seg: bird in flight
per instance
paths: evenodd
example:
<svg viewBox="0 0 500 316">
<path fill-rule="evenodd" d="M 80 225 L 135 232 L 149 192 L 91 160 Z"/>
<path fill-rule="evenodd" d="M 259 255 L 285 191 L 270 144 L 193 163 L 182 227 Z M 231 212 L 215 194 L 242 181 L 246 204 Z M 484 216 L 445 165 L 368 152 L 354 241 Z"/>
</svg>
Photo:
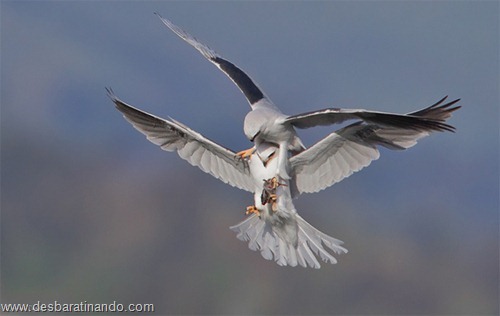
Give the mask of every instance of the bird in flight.
<svg viewBox="0 0 500 316">
<path fill-rule="evenodd" d="M 394 150 L 402 150 L 414 146 L 419 139 L 435 131 L 454 131 L 454 127 L 445 122 L 461 106 L 455 106 L 459 99 L 445 103 L 447 97 L 424 109 L 406 114 L 398 114 L 358 109 L 347 109 L 331 108 L 290 116 L 282 113 L 246 73 L 170 21 L 155 13 L 167 27 L 192 46 L 230 78 L 243 93 L 252 108 L 244 119 L 244 133 L 253 144 L 251 148 L 237 153 L 210 140 L 174 119 L 163 119 L 138 109 L 122 101 L 107 87 L 108 94 L 117 108 L 131 124 L 152 142 L 167 151 L 177 151 L 180 157 L 226 183 L 254 194 L 254 204 L 246 208 L 248 218 L 232 227 L 239 239 L 249 242 L 249 248 L 260 252 L 265 259 L 273 260 L 280 265 L 320 268 L 317 256 L 326 263 L 337 263 L 331 252 L 338 254 L 347 252 L 340 241 L 321 232 L 305 221 L 297 212 L 292 200 L 303 193 L 318 192 L 336 183 L 367 166 L 379 157 L 378 145 Z M 307 149 L 298 136 L 295 128 L 303 129 L 316 126 L 337 124 L 353 120 L 350 125 L 333 132 Z"/>
</svg>

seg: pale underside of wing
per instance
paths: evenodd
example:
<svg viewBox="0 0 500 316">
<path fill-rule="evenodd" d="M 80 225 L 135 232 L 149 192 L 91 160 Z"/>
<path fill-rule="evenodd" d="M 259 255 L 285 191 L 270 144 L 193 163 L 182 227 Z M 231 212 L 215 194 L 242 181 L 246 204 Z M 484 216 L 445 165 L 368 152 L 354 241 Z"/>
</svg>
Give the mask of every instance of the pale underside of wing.
<svg viewBox="0 0 500 316">
<path fill-rule="evenodd" d="M 376 146 L 380 145 L 392 149 L 404 149 L 414 146 L 418 139 L 427 136 L 430 132 L 390 127 L 382 127 L 371 124 L 366 125 L 361 122 L 357 122 L 331 134 L 301 153 L 290 158 L 290 164 L 295 176 L 295 189 L 294 196 L 303 193 L 310 193 L 322 190 L 336 183 L 367 166 L 374 160 L 378 159 L 380 154 Z"/>
<path fill-rule="evenodd" d="M 157 12 L 156 14 L 166 26 L 181 38 L 196 49 L 207 59 L 214 64 L 233 81 L 246 97 L 250 105 L 254 105 L 259 101 L 266 98 L 268 102 L 262 102 L 259 104 L 275 108 L 271 101 L 267 98 L 263 92 L 251 78 L 242 70 L 232 63 L 222 57 L 209 47 L 201 42 L 197 39 L 177 26 L 167 19 L 163 18 Z"/>
<path fill-rule="evenodd" d="M 422 110 L 406 114 L 400 114 L 372 111 L 357 109 L 344 109 L 332 108 L 305 113 L 288 117 L 284 122 L 290 124 L 298 128 L 308 128 L 316 126 L 336 124 L 351 120 L 360 120 L 382 126 L 388 126 L 407 129 L 411 129 L 419 131 L 454 131 L 454 127 L 445 123 L 446 118 L 450 116 L 453 111 L 457 110 L 461 106 L 451 107 L 460 100 L 459 99 L 443 104 L 447 96 L 436 103 Z"/>
<path fill-rule="evenodd" d="M 135 108 L 123 102 L 116 97 L 110 89 L 108 89 L 109 96 L 115 104 L 117 108 L 132 125 L 152 142 L 167 151 L 177 151 L 180 157 L 187 161 L 192 165 L 198 167 L 203 171 L 210 174 L 224 182 L 231 185 L 253 193 L 254 185 L 254 181 L 251 175 L 246 162 L 236 159 L 234 152 L 219 145 L 184 125 L 174 120 L 166 120 L 155 116 Z"/>
<path fill-rule="evenodd" d="M 295 182 L 293 196 L 297 197 L 300 193 L 320 191 L 336 183 L 367 166 L 374 160 L 378 159 L 380 154 L 376 146 L 383 146 L 390 149 L 397 150 L 407 149 L 415 145 L 420 138 L 427 136 L 434 131 L 454 131 L 454 127 L 444 122 L 450 117 L 452 112 L 460 108 L 459 106 L 452 107 L 458 100 L 443 104 L 444 98 L 427 108 L 404 115 L 384 114 L 377 119 L 378 123 L 366 123 L 374 120 L 359 121 L 329 135 L 311 147 L 297 155 L 290 158 L 290 165 L 295 177 Z"/>
</svg>

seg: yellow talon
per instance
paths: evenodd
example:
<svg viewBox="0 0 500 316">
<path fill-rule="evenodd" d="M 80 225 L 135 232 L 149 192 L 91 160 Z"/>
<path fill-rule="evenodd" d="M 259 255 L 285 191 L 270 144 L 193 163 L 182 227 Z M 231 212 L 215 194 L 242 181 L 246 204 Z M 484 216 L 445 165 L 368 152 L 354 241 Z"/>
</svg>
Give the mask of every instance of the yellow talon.
<svg viewBox="0 0 500 316">
<path fill-rule="evenodd" d="M 264 180 L 264 188 L 263 192 L 261 196 L 262 204 L 265 205 L 268 203 L 271 203 L 271 208 L 275 213 L 278 209 L 277 201 L 278 197 L 276 193 L 276 189 L 280 186 L 286 186 L 288 185 L 284 183 L 280 183 L 277 177 L 273 177 L 273 178 L 266 180 Z"/>
<path fill-rule="evenodd" d="M 245 214 L 248 215 L 255 213 L 256 214 L 259 216 L 260 216 L 260 212 L 253 204 L 252 206 L 248 206 L 246 209 L 246 210 Z"/>
<path fill-rule="evenodd" d="M 282 183 L 280 183 L 276 177 L 274 177 L 269 181 L 271 181 L 271 185 L 273 189 L 275 189 L 279 187 L 280 186 L 287 186 L 286 184 Z"/>
<path fill-rule="evenodd" d="M 246 150 L 241 151 L 235 154 L 241 159 L 250 158 L 253 153 L 255 152 L 255 148 L 253 147 Z"/>
</svg>

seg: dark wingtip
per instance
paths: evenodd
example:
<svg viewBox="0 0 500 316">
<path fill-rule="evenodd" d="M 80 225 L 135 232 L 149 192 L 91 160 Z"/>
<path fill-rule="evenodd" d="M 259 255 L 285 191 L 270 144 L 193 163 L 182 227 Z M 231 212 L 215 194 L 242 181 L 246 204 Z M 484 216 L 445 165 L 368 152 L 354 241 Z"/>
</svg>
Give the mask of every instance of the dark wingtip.
<svg viewBox="0 0 500 316">
<path fill-rule="evenodd" d="M 455 104 L 461 100 L 460 98 L 458 99 L 457 99 L 446 104 L 444 107 L 449 107 Z"/>
<path fill-rule="evenodd" d="M 457 106 L 450 108 L 448 110 L 450 113 L 459 109 L 463 107 L 461 105 L 457 105 Z M 451 102 L 449 106 L 451 106 L 460 101 L 460 99 L 458 99 L 456 100 L 452 102 Z"/>
<path fill-rule="evenodd" d="M 432 108 L 440 104 L 445 101 L 448 97 L 448 95 L 445 96 L 437 102 L 429 107 L 430 108 Z"/>
<path fill-rule="evenodd" d="M 106 87 L 107 94 L 108 96 L 114 104 L 116 108 L 122 112 L 123 112 L 123 109 L 127 107 L 127 105 L 117 97 L 111 87 Z"/>
<path fill-rule="evenodd" d="M 153 14 L 157 16 L 163 23 L 165 23 L 164 20 L 165 20 L 161 14 L 157 11 L 154 11 Z"/>
<path fill-rule="evenodd" d="M 456 128 L 454 126 L 447 124 L 442 124 L 441 127 L 443 130 L 444 131 L 448 131 L 450 132 L 455 133 Z"/>
<path fill-rule="evenodd" d="M 108 97 L 114 102 L 118 99 L 117 98 L 115 94 L 114 93 L 114 92 L 111 87 L 105 87 L 105 88 L 107 92 Z"/>
</svg>

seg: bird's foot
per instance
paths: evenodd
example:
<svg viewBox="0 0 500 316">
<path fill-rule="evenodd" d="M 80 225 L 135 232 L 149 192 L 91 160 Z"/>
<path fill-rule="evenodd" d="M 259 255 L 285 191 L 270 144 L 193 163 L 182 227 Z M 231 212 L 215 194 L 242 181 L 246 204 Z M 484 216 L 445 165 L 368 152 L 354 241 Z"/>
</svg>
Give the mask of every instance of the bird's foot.
<svg viewBox="0 0 500 316">
<path fill-rule="evenodd" d="M 286 185 L 288 184 L 279 182 L 278 178 L 277 177 L 273 177 L 273 178 L 266 180 L 264 180 L 264 189 L 263 193 L 261 197 L 263 206 L 264 205 L 268 203 L 271 203 L 271 208 L 275 213 L 278 209 L 278 205 L 277 202 L 278 196 L 276 193 L 276 189 L 280 186 L 288 186 Z"/>
<path fill-rule="evenodd" d="M 251 206 L 247 206 L 245 214 L 247 215 L 254 214 L 254 213 L 258 215 L 260 218 L 260 211 L 255 207 L 257 206 L 252 205 Z"/>
<path fill-rule="evenodd" d="M 265 192 L 261 197 L 262 205 L 265 205 L 269 203 L 276 203 L 277 199 L 277 195 L 273 193 Z"/>
<path fill-rule="evenodd" d="M 274 194 L 275 198 L 273 199 L 276 199 L 276 189 L 280 186 L 289 186 L 285 183 L 280 183 L 277 177 L 274 177 L 263 181 L 265 182 L 264 183 L 264 186 L 266 191 L 272 194 L 270 195 L 273 196 Z"/>
<path fill-rule="evenodd" d="M 276 212 L 278 210 L 277 195 L 278 194 L 271 194 L 270 197 L 269 202 L 271 202 L 271 208 L 273 212 Z"/>
<path fill-rule="evenodd" d="M 280 183 L 277 177 L 273 177 L 272 179 L 266 181 L 270 181 L 270 184 L 273 189 L 277 189 L 280 186 L 286 186 L 288 185 L 284 183 Z"/>
<path fill-rule="evenodd" d="M 236 152 L 236 157 L 242 160 L 246 159 L 246 158 L 250 159 L 251 155 L 255 152 L 255 148 L 253 147 L 246 150 L 241 151 L 237 153 Z"/>
</svg>

